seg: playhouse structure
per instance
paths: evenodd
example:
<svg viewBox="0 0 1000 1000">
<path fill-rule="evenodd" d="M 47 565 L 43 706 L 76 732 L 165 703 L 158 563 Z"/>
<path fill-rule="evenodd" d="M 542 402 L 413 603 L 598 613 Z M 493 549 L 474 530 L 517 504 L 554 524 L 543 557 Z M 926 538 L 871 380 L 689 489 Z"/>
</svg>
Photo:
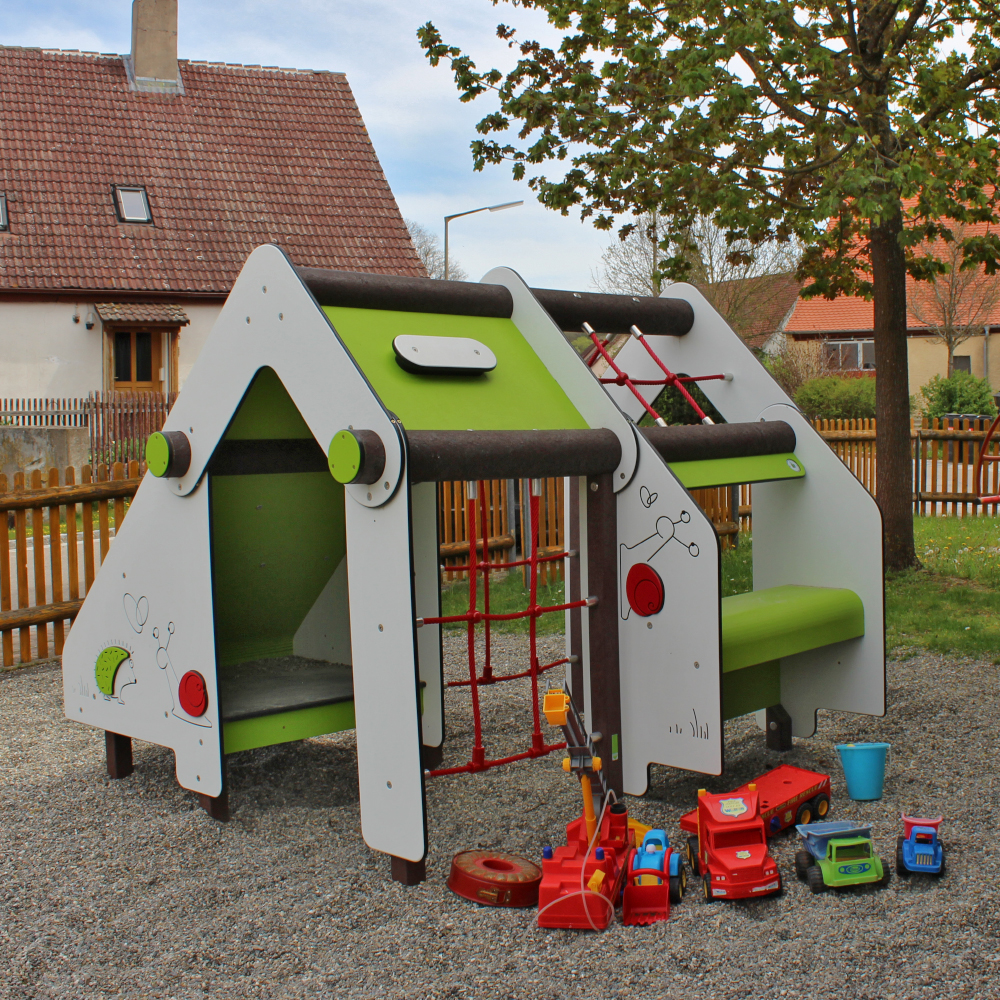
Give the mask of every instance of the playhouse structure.
<svg viewBox="0 0 1000 1000">
<path fill-rule="evenodd" d="M 528 608 L 529 618 L 554 609 L 568 616 L 565 687 L 603 764 L 598 794 L 644 794 L 651 762 L 715 775 L 723 771 L 723 719 L 758 711 L 774 746 L 814 733 L 817 709 L 884 714 L 884 655 L 881 521 L 872 499 L 709 304 L 689 285 L 671 285 L 660 299 L 529 289 L 514 271 L 497 267 L 476 284 L 295 268 L 275 246 L 250 255 L 164 429 L 146 451 L 150 469 L 66 643 L 63 661 L 66 716 L 106 731 L 111 775 L 128 774 L 133 736 L 174 749 L 178 781 L 220 818 L 226 814 L 226 753 L 356 728 L 363 836 L 370 847 L 393 856 L 393 876 L 409 883 L 422 877 L 426 845 L 424 786 L 444 739 L 436 482 L 568 476 L 567 601 L 556 609 Z M 721 600 L 719 538 L 687 489 L 754 481 L 754 593 Z M 700 385 L 728 423 L 681 428 L 636 426 L 647 405 L 678 372 L 713 377 Z M 634 333 L 614 359 L 614 378 L 602 383 L 563 336 L 585 326 L 601 336 Z M 536 657 L 530 663 L 535 729 L 527 757 L 562 749 L 539 735 Z M 479 752 L 465 771 L 500 764 Z M 483 619 L 470 608 L 469 630 Z"/>
</svg>

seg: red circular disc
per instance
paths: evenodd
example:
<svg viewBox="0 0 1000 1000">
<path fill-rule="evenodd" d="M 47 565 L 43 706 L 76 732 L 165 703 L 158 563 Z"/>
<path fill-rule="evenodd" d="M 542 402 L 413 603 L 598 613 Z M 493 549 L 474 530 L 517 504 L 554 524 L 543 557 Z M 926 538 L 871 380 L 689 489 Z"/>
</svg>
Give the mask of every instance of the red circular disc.
<svg viewBox="0 0 1000 1000">
<path fill-rule="evenodd" d="M 447 885 L 452 891 L 464 898 L 483 905 L 513 907 L 528 907 L 537 905 L 542 874 L 541 868 L 526 858 L 500 852 L 481 850 L 466 850 L 454 856 Z"/>
<path fill-rule="evenodd" d="M 202 675 L 196 671 L 187 671 L 180 680 L 178 693 L 181 708 L 188 714 L 194 717 L 199 717 L 204 714 L 208 706 L 208 695 L 205 681 Z"/>
<path fill-rule="evenodd" d="M 664 602 L 664 586 L 658 573 L 646 563 L 637 563 L 632 566 L 627 574 L 626 587 L 626 594 L 629 605 L 640 616 L 646 617 L 656 614 L 662 609 Z"/>
</svg>

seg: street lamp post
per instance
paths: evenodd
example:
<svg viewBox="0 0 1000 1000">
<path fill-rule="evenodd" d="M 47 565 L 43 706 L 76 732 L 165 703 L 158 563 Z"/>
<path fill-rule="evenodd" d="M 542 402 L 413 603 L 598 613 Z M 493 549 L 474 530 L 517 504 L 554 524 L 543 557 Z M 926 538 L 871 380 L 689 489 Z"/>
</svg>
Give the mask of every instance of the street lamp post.
<svg viewBox="0 0 1000 1000">
<path fill-rule="evenodd" d="M 520 200 L 491 206 L 487 206 L 447 216 L 444 217 L 444 279 L 449 280 L 449 243 L 448 226 L 451 220 L 464 216 L 478 213 L 484 211 L 494 212 L 505 209 L 522 205 L 524 200 Z"/>
</svg>

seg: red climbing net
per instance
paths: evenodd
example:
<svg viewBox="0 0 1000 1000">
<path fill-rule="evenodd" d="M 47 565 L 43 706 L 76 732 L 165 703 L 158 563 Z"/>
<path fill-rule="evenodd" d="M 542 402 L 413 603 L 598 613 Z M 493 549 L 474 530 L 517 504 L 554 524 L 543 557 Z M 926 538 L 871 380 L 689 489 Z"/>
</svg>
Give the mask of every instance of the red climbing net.
<svg viewBox="0 0 1000 1000">
<path fill-rule="evenodd" d="M 530 498 L 531 545 L 529 558 L 509 562 L 491 563 L 488 557 L 487 505 L 479 499 L 486 496 L 486 483 L 480 480 L 474 496 L 470 496 L 466 504 L 470 556 L 468 564 L 449 568 L 468 571 L 469 587 L 469 610 L 465 614 L 422 619 L 424 625 L 463 622 L 467 623 L 467 638 L 469 679 L 449 682 L 450 687 L 470 687 L 474 723 L 474 745 L 471 759 L 466 765 L 429 771 L 430 776 L 477 772 L 519 760 L 543 756 L 566 747 L 565 743 L 546 744 L 541 730 L 538 678 L 544 672 L 570 662 L 568 657 L 544 664 L 538 662 L 536 638 L 538 618 L 544 614 L 560 612 L 588 605 L 588 599 L 549 606 L 540 606 L 537 602 L 538 571 L 540 564 L 565 558 L 566 551 L 544 556 L 538 554 L 538 541 L 540 491 L 533 482 Z M 483 742 L 479 686 L 526 677 L 531 679 L 533 725 L 530 748 L 519 753 L 495 759 L 487 759 Z M 491 659 L 491 622 L 528 618 L 529 630 L 529 669 L 517 673 L 500 675 L 494 674 Z M 529 605 L 523 611 L 496 615 L 490 611 L 490 572 L 527 566 L 529 577 Z M 485 647 L 482 674 L 478 672 L 475 646 L 476 626 L 483 624 Z M 478 610 L 478 580 L 481 573 L 483 588 L 483 611 Z M 484 558 L 478 559 L 480 544 Z"/>
<path fill-rule="evenodd" d="M 663 418 L 649 404 L 635 386 L 642 385 L 675 386 L 704 423 L 713 423 L 686 389 L 684 385 L 701 381 L 723 380 L 727 377 L 723 374 L 699 376 L 679 376 L 670 371 L 654 351 L 637 327 L 632 327 L 632 333 L 663 373 L 664 378 L 644 380 L 631 378 L 627 373 L 622 371 L 607 351 L 610 335 L 602 342 L 597 333 L 585 325 L 585 330 L 589 335 L 596 348 L 587 364 L 592 367 L 599 357 L 603 357 L 615 373 L 615 377 L 598 378 L 602 384 L 612 384 L 628 387 L 651 417 L 659 424 L 664 424 Z"/>
</svg>

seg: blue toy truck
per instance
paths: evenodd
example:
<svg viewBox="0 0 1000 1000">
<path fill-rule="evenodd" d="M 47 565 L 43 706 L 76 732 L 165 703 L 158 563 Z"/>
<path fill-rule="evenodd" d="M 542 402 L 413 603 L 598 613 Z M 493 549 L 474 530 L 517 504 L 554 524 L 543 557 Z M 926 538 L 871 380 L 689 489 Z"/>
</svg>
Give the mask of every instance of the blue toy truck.
<svg viewBox="0 0 1000 1000">
<path fill-rule="evenodd" d="M 942 816 L 932 819 L 916 818 L 903 815 L 904 836 L 897 839 L 896 858 L 896 870 L 899 877 L 906 878 L 912 873 L 924 873 L 939 876 L 945 874 L 945 861 L 944 852 L 939 840 L 939 827 L 942 821 Z"/>
</svg>

